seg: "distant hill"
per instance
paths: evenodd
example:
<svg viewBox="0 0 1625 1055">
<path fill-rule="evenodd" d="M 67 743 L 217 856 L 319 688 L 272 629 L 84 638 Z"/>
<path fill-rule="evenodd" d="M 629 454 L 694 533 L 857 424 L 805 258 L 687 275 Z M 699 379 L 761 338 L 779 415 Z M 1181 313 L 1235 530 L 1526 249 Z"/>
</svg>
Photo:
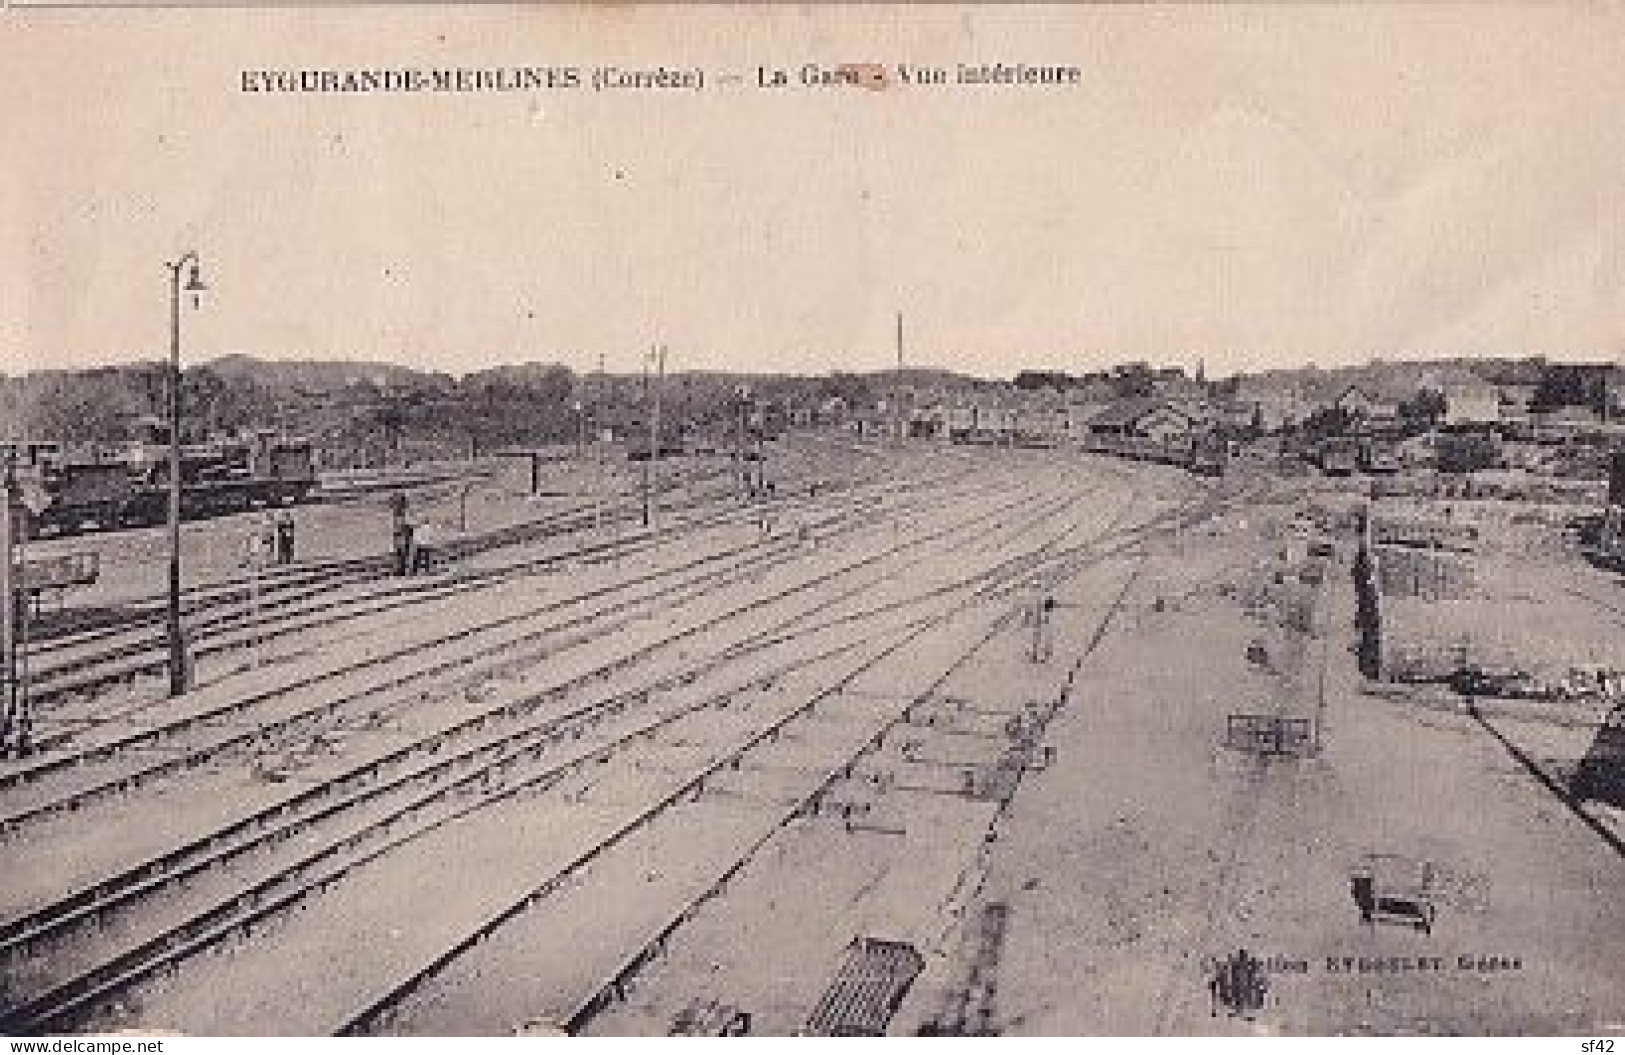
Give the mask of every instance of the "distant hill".
<svg viewBox="0 0 1625 1055">
<path fill-rule="evenodd" d="M 400 365 L 374 362 L 335 360 L 265 360 L 239 353 L 233 353 L 202 363 L 208 370 L 225 380 L 254 383 L 274 391 L 301 392 L 326 392 L 361 385 L 383 388 L 449 386 L 454 382 L 449 374 L 427 373 Z"/>
<path fill-rule="evenodd" d="M 1480 359 L 1455 358 L 1436 360 L 1396 361 L 1374 360 L 1365 364 L 1323 369 L 1314 366 L 1236 375 L 1238 390 L 1244 393 L 1291 392 L 1301 398 L 1329 402 L 1353 385 L 1375 396 L 1396 401 L 1410 397 L 1423 388 L 1440 389 L 1455 385 L 1480 384 L 1537 384 L 1547 364 L 1541 359 L 1484 358 Z"/>
</svg>

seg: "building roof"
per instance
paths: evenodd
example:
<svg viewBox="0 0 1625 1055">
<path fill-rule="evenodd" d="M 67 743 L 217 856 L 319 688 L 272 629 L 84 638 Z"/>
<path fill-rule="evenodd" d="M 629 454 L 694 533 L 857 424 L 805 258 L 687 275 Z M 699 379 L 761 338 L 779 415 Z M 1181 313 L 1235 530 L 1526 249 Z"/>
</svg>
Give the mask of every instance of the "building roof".
<svg viewBox="0 0 1625 1055">
<path fill-rule="evenodd" d="M 1150 414 L 1157 411 L 1173 414 L 1192 422 L 1196 420 L 1190 413 L 1163 400 L 1151 397 L 1137 397 L 1114 403 L 1093 416 L 1090 421 L 1091 426 L 1114 428 L 1131 427 Z"/>
</svg>

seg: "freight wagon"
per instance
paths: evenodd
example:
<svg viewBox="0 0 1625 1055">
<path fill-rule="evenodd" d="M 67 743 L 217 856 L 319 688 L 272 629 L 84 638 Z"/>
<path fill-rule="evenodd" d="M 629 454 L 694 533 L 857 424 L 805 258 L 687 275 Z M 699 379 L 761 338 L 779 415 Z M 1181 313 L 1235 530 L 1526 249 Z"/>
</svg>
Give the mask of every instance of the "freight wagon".
<svg viewBox="0 0 1625 1055">
<path fill-rule="evenodd" d="M 1217 437 L 1202 435 L 1191 437 L 1160 439 L 1139 436 L 1092 434 L 1079 441 L 1081 448 L 1089 452 L 1177 466 L 1199 475 L 1224 476 L 1230 456 L 1229 443 Z"/>
<path fill-rule="evenodd" d="M 1322 441 L 1317 453 L 1317 461 L 1324 476 L 1353 476 L 1357 470 L 1361 444 L 1356 440 L 1343 437 L 1335 437 Z"/>
<path fill-rule="evenodd" d="M 18 450 L 18 474 L 25 490 L 35 495 L 32 529 L 37 536 L 58 535 L 159 524 L 168 519 L 169 449 L 166 444 L 138 441 L 124 444 L 29 444 Z M 280 438 L 268 432 L 249 437 L 183 445 L 181 452 L 182 516 L 186 520 L 306 501 L 317 484 L 311 443 L 303 440 Z"/>
</svg>

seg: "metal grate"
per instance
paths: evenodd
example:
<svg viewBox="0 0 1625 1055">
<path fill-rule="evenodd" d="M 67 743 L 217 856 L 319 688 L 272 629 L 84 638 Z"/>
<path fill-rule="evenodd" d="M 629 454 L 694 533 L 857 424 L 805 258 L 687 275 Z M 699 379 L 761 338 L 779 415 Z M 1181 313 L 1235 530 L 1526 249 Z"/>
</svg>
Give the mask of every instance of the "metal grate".
<svg viewBox="0 0 1625 1055">
<path fill-rule="evenodd" d="M 833 981 L 810 1014 L 804 1033 L 815 1036 L 882 1036 L 907 991 L 923 968 L 923 959 L 911 944 L 860 937 L 852 943 Z"/>
</svg>

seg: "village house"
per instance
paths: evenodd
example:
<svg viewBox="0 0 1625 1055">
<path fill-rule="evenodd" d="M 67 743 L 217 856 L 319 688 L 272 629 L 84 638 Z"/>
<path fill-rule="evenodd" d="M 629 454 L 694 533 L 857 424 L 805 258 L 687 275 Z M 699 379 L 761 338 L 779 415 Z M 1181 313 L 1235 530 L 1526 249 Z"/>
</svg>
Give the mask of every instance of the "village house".
<svg viewBox="0 0 1625 1055">
<path fill-rule="evenodd" d="M 1345 412 L 1358 431 L 1375 431 L 1394 426 L 1398 420 L 1398 408 L 1395 402 L 1383 398 L 1357 385 L 1348 385 L 1333 402 L 1332 406 Z"/>
<path fill-rule="evenodd" d="M 1162 442 L 1188 438 L 1196 431 L 1198 422 L 1191 414 L 1157 399 L 1137 398 L 1112 404 L 1089 421 L 1089 434 L 1102 437 L 1128 437 L 1150 439 Z"/>
<path fill-rule="evenodd" d="M 1489 385 L 1456 384 L 1446 386 L 1443 393 L 1445 408 L 1443 424 L 1447 426 L 1462 427 L 1493 425 L 1501 421 L 1500 393 Z"/>
<path fill-rule="evenodd" d="M 1093 419 L 1106 410 L 1110 404 L 1104 401 L 1070 402 L 1065 409 L 1065 435 L 1071 442 L 1079 442 L 1088 436 L 1090 432 L 1089 426 Z"/>
<path fill-rule="evenodd" d="M 1533 384 L 1513 384 L 1509 383 L 1496 386 L 1498 405 L 1498 419 L 1501 423 L 1524 426 L 1528 425 L 1532 422 L 1531 407 L 1537 391 L 1537 386 Z"/>
</svg>

